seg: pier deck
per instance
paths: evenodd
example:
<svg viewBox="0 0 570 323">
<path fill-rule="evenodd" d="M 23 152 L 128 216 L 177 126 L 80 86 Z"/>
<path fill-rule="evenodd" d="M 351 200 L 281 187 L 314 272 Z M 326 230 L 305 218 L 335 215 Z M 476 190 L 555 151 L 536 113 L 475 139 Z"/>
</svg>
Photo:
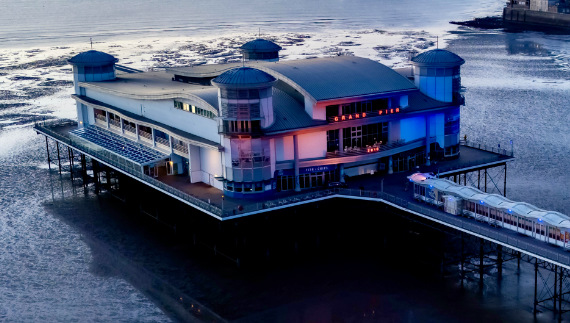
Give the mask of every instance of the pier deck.
<svg viewBox="0 0 570 323">
<path fill-rule="evenodd" d="M 420 166 L 412 170 L 391 174 L 364 175 L 348 179 L 348 188 L 329 188 L 298 192 L 280 192 L 267 199 L 242 199 L 222 198 L 222 192 L 205 184 L 190 184 L 185 176 L 164 176 L 157 179 L 144 174 L 138 169 L 132 167 L 127 161 L 121 160 L 107 152 L 96 150 L 69 136 L 69 131 L 77 127 L 72 125 L 56 125 L 36 124 L 36 131 L 99 161 L 99 162 L 206 213 L 222 221 L 232 220 L 294 206 L 334 198 L 340 198 L 373 201 L 389 205 L 403 211 L 507 247 L 548 262 L 570 269 L 570 254 L 562 248 L 526 236 L 510 230 L 498 228 L 467 218 L 448 214 L 434 207 L 426 205 L 413 199 L 413 191 L 406 177 L 414 172 L 432 172 L 443 177 L 450 177 L 494 167 L 503 166 L 514 159 L 503 150 L 488 151 L 488 147 L 470 147 L 464 144 L 461 149 L 461 156 L 454 160 L 434 162 L 429 166 Z"/>
</svg>

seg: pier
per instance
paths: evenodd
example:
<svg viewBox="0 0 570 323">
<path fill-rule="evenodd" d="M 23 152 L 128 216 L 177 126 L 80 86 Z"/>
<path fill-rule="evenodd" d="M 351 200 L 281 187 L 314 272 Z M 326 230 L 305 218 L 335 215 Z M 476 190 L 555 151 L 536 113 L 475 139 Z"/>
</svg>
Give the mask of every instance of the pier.
<svg viewBox="0 0 570 323">
<path fill-rule="evenodd" d="M 258 198 L 250 200 L 224 197 L 220 191 L 201 183 L 191 184 L 177 176 L 162 176 L 152 177 L 143 173 L 141 167 L 130 161 L 69 135 L 69 131 L 76 128 L 74 120 L 37 123 L 34 127 L 37 133 L 45 136 L 48 164 L 60 173 L 69 171 L 71 179 L 81 180 L 85 188 L 92 182 L 96 192 L 107 190 L 113 194 L 119 192 L 121 177 L 127 177 L 148 188 L 150 193 L 157 192 L 205 215 L 212 220 L 199 220 L 209 226 L 230 227 L 238 227 L 238 222 L 243 224 L 238 231 L 234 230 L 236 247 L 241 239 L 245 241 L 247 222 L 255 218 L 289 210 L 295 214 L 298 208 L 313 207 L 328 203 L 365 203 L 368 210 L 377 209 L 379 218 L 393 214 L 426 222 L 459 237 L 461 246 L 474 242 L 479 244 L 479 253 L 462 255 L 460 261 L 462 270 L 471 269 L 478 272 L 482 283 L 484 270 L 490 266 L 496 266 L 500 274 L 504 261 L 526 261 L 534 264 L 535 276 L 535 293 L 534 308 L 535 312 L 541 307 L 553 310 L 562 315 L 568 309 L 570 289 L 566 285 L 570 278 L 570 254 L 562 248 L 524 236 L 516 232 L 466 218 L 449 214 L 413 199 L 413 193 L 406 176 L 415 172 L 431 172 L 460 184 L 476 187 L 486 192 L 493 192 L 506 196 L 507 166 L 514 158 L 512 151 L 463 141 L 460 158 L 412 167 L 407 171 L 392 174 L 364 175 L 348 179 L 346 187 L 335 187 L 300 192 L 283 192 L 266 199 Z M 216 241 L 204 244 L 211 248 L 215 254 L 240 264 L 239 252 L 224 247 L 223 237 Z M 140 212 L 165 223 L 164 218 L 156 207 L 146 208 L 141 203 Z M 194 243 L 200 243 L 198 235 L 193 233 Z M 127 199 L 119 193 L 115 197 Z M 468 262 L 469 257 L 477 260 Z"/>
</svg>

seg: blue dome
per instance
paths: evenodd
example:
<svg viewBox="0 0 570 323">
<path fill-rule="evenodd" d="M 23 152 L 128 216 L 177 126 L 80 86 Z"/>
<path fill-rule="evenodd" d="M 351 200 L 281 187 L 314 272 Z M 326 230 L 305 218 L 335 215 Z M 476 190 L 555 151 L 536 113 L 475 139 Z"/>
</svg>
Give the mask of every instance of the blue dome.
<svg viewBox="0 0 570 323">
<path fill-rule="evenodd" d="M 465 63 L 464 59 L 454 53 L 446 50 L 440 49 L 435 49 L 420 54 L 412 58 L 412 62 L 416 65 L 421 66 L 449 66 L 447 67 L 455 66 L 459 66 Z"/>
<path fill-rule="evenodd" d="M 243 51 L 258 52 L 276 52 L 282 49 L 283 48 L 276 44 L 274 42 L 263 39 L 256 39 L 254 40 L 246 43 L 239 48 Z"/>
<path fill-rule="evenodd" d="M 259 88 L 272 85 L 276 80 L 274 77 L 267 73 L 260 70 L 249 67 L 238 67 L 225 72 L 212 80 L 213 84 L 219 87 L 234 88 Z"/>
<path fill-rule="evenodd" d="M 94 50 L 88 50 L 90 51 L 80 53 L 68 60 L 69 63 L 76 65 L 91 66 L 95 66 L 112 64 L 117 63 L 118 59 L 111 55 L 106 53 Z"/>
</svg>

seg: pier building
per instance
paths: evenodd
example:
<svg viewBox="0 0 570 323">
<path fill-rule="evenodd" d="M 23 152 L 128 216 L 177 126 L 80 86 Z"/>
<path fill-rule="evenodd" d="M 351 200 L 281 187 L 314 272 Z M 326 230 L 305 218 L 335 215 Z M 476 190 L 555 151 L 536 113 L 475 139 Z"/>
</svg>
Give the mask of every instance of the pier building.
<svg viewBox="0 0 570 323">
<path fill-rule="evenodd" d="M 191 224 L 183 232 L 194 241 L 239 264 L 251 246 L 269 256 L 271 246 L 264 244 L 264 234 L 278 234 L 278 240 L 298 247 L 297 238 L 287 234 L 302 227 L 312 234 L 331 218 L 323 209 L 348 211 L 336 214 L 342 226 L 346 226 L 346 213 L 358 207 L 358 213 L 369 215 L 377 225 L 348 221 L 353 226 L 370 226 L 370 236 L 385 225 L 385 217 L 398 216 L 424 220 L 437 228 L 460 234 L 462 247 L 465 235 L 479 242 L 479 277 L 483 280 L 485 266 L 485 244 L 491 244 L 497 251 L 496 264 L 500 274 L 503 260 L 512 259 L 531 261 L 535 268 L 535 307 L 550 303 L 562 313 L 562 303 L 570 303 L 564 283 L 570 276 L 567 217 L 506 199 L 506 185 L 507 163 L 513 160 L 513 149 L 483 145 L 460 138 L 460 108 L 463 103 L 460 70 L 464 60 L 447 50 L 430 50 L 411 59 L 411 69 L 394 70 L 372 60 L 351 56 L 328 57 L 291 61 L 278 61 L 279 46 L 256 40 L 253 45 L 241 47 L 248 62 L 171 68 L 165 71 L 142 72 L 117 64 L 117 59 L 105 53 L 90 50 L 68 60 L 73 66 L 77 121 L 38 122 L 33 128 L 46 137 L 48 165 L 56 161 L 61 174 L 68 160 L 71 181 L 76 175 L 74 162 L 80 163 L 83 186 L 93 184 L 96 193 L 104 189 L 123 200 L 137 204 L 139 210 L 166 225 L 174 215 Z M 542 270 L 554 272 L 554 282 L 542 278 L 545 286 L 555 285 L 552 296 L 542 297 L 536 290 Z M 419 181 L 410 189 L 408 175 L 419 171 L 439 178 L 424 183 Z M 301 209 L 316 217 L 309 226 L 310 219 L 295 217 Z M 271 211 L 274 217 L 254 217 Z M 536 214 L 538 224 L 529 224 Z M 462 250 L 461 269 L 466 261 Z M 502 190 L 499 180 L 504 169 Z M 489 190 L 498 195 L 485 195 Z"/>
<path fill-rule="evenodd" d="M 290 190 L 299 191 L 344 181 L 346 177 L 379 172 L 394 173 L 445 158 L 456 158 L 459 154 L 460 107 L 463 103 L 460 79 L 460 67 L 465 61 L 453 53 L 440 49 L 425 52 L 413 58 L 413 76 L 409 78 L 382 64 L 365 58 L 350 56 L 328 57 L 278 62 L 279 46 L 267 40 L 257 39 L 241 46 L 247 64 L 220 64 L 173 68 L 161 71 L 116 74 L 114 56 L 92 50 L 78 55 L 68 61 L 74 68 L 75 99 L 77 103 L 78 128 L 70 132 L 71 136 L 101 147 L 136 164 L 147 175 L 160 178 L 170 176 L 185 177 L 189 183 L 204 183 L 218 189 L 230 197 L 257 197 Z"/>
</svg>

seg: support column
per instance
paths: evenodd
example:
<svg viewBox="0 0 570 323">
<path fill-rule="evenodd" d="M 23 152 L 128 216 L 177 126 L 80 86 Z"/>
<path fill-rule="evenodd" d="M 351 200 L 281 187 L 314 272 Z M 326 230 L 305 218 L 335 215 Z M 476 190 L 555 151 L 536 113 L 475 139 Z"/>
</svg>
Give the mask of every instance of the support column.
<svg viewBox="0 0 570 323">
<path fill-rule="evenodd" d="M 153 147 L 156 147 L 155 134 L 155 132 L 154 128 L 151 128 L 152 136 L 152 141 Z"/>
<path fill-rule="evenodd" d="M 339 171 L 340 181 L 341 183 L 345 183 L 345 181 L 344 174 L 345 176 L 344 168 L 344 164 L 339 164 Z"/>
<path fill-rule="evenodd" d="M 430 125 L 429 116 L 426 116 L 426 164 L 424 165 L 429 166 L 431 165 L 430 158 L 430 146 L 431 142 L 430 135 Z"/>
<path fill-rule="evenodd" d="M 393 174 L 393 157 L 391 156 L 389 156 L 388 163 L 388 174 Z"/>
<path fill-rule="evenodd" d="M 559 317 L 559 321 L 561 321 L 562 309 L 562 299 L 564 294 L 562 290 L 563 278 L 564 268 L 562 267 L 560 267 L 560 273 L 558 278 L 559 280 L 559 292 L 558 299 Z"/>
<path fill-rule="evenodd" d="M 48 137 L 46 136 L 45 135 L 46 145 L 47 157 L 48 165 L 48 169 L 51 170 L 51 161 L 49 151 Z"/>
<path fill-rule="evenodd" d="M 140 141 L 139 126 L 138 124 L 135 124 L 135 130 L 137 141 Z"/>
<path fill-rule="evenodd" d="M 484 192 L 487 192 L 487 168 L 485 168 L 484 173 L 485 178 L 484 179 Z"/>
<path fill-rule="evenodd" d="M 93 172 L 95 188 L 95 194 L 99 194 L 100 190 L 99 171 L 99 164 L 97 160 L 93 159 L 92 158 Z"/>
<path fill-rule="evenodd" d="M 86 158 L 84 154 L 81 154 L 81 169 L 82 173 L 83 185 L 85 187 L 87 187 L 88 181 L 87 177 L 87 173 Z"/>
<path fill-rule="evenodd" d="M 480 177 L 481 173 L 480 175 L 480 170 L 478 170 L 478 183 L 477 188 L 480 189 Z"/>
<path fill-rule="evenodd" d="M 67 147 L 68 153 L 69 162 L 70 172 L 71 181 L 73 182 L 73 170 L 72 155 L 71 148 L 69 147 Z"/>
<path fill-rule="evenodd" d="M 558 275 L 558 267 L 556 264 L 554 267 L 554 284 L 553 303 L 553 311 L 556 312 L 557 306 L 557 301 L 558 295 L 557 291 Z"/>
<path fill-rule="evenodd" d="M 301 189 L 300 190 L 299 173 L 299 161 L 298 140 L 298 136 L 294 134 L 293 138 L 294 144 L 294 163 L 295 187 L 295 191 L 299 192 Z"/>
<path fill-rule="evenodd" d="M 480 252 L 479 256 L 480 260 L 479 272 L 480 276 L 480 283 L 483 283 L 484 264 L 484 239 L 482 238 L 480 238 Z"/>
<path fill-rule="evenodd" d="M 341 128 L 342 129 L 338 129 L 339 133 L 338 135 L 339 145 L 339 151 L 342 152 L 344 151 L 344 144 L 343 129 Z"/>
<path fill-rule="evenodd" d="M 538 261 L 535 257 L 535 262 L 534 267 L 535 271 L 534 288 L 534 301 L 533 312 L 536 316 L 537 310 L 538 301 L 537 296 L 537 289 L 538 271 Z"/>
<path fill-rule="evenodd" d="M 56 141 L 57 155 L 58 159 L 59 173 L 61 176 L 61 162 L 60 157 L 59 142 Z"/>
<path fill-rule="evenodd" d="M 504 181 L 504 189 L 503 194 L 505 198 L 506 196 L 506 191 L 507 175 L 507 165 L 505 162 L 505 166 Z"/>
<path fill-rule="evenodd" d="M 497 263 L 499 278 L 501 277 L 502 273 L 503 258 L 502 251 L 502 245 L 497 245 Z"/>
</svg>

